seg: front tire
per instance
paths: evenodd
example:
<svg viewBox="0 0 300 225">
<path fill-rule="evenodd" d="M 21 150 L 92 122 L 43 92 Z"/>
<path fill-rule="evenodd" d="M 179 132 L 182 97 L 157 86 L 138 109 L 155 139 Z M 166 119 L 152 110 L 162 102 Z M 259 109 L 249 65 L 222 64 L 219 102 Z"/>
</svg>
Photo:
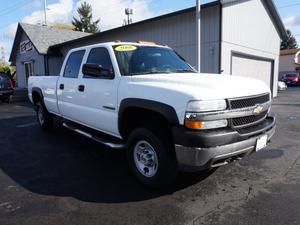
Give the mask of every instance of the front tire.
<svg viewBox="0 0 300 225">
<path fill-rule="evenodd" d="M 148 187 L 155 188 L 159 188 L 167 185 L 171 183 L 175 178 L 178 172 L 176 156 L 175 156 L 171 142 L 160 137 L 150 130 L 145 128 L 136 128 L 130 135 L 128 139 L 127 154 L 129 165 L 134 174 L 139 181 L 144 185 Z"/>
<path fill-rule="evenodd" d="M 42 129 L 46 131 L 51 130 L 51 129 L 53 125 L 53 119 L 52 115 L 48 112 L 46 108 L 42 102 L 38 102 L 36 105 L 36 114 L 38 123 Z"/>
</svg>

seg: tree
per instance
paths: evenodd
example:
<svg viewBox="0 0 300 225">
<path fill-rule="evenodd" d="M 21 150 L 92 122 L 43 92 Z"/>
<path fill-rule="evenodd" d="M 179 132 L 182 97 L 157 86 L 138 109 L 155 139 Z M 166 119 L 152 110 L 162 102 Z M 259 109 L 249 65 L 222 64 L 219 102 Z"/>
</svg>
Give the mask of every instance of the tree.
<svg viewBox="0 0 300 225">
<path fill-rule="evenodd" d="M 0 72 L 2 72 L 6 73 L 10 72 L 10 67 L 5 65 L 4 66 L 0 66 Z"/>
<path fill-rule="evenodd" d="M 67 24 L 57 23 L 53 25 L 54 28 L 68 30 L 74 30 L 75 28 L 75 26 L 73 25 Z"/>
<path fill-rule="evenodd" d="M 282 41 L 281 46 L 281 50 L 291 49 L 295 49 L 299 47 L 298 46 L 296 39 L 292 34 L 290 30 L 287 30 L 287 35 Z"/>
<path fill-rule="evenodd" d="M 99 31 L 98 24 L 100 21 L 100 19 L 97 20 L 93 22 L 92 19 L 92 9 L 91 5 L 85 2 L 81 4 L 81 5 L 77 10 L 79 17 L 78 19 L 74 17 L 72 23 L 75 28 L 73 29 L 76 31 L 81 31 L 91 33 L 95 33 Z"/>
</svg>

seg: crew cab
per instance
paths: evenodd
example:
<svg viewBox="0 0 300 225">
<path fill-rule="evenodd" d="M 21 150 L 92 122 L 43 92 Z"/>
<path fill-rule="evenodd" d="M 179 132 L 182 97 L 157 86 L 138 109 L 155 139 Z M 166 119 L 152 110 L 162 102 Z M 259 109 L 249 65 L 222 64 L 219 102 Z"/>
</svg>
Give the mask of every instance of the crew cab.
<svg viewBox="0 0 300 225">
<path fill-rule="evenodd" d="M 265 148 L 275 131 L 275 117 L 270 111 L 272 99 L 269 87 L 259 80 L 235 76 L 197 73 L 185 60 L 169 47 L 149 43 L 109 42 L 72 49 L 66 56 L 59 75 L 30 77 L 28 85 L 30 101 L 35 105 L 39 125 L 45 130 L 51 129 L 54 115 L 63 118 L 63 126 L 107 146 L 111 149 L 124 149 L 127 153 L 129 165 L 138 180 L 145 185 L 152 187 L 159 187 L 169 184 L 175 179 L 178 170 L 191 171 L 200 171 L 222 166 Z"/>
</svg>

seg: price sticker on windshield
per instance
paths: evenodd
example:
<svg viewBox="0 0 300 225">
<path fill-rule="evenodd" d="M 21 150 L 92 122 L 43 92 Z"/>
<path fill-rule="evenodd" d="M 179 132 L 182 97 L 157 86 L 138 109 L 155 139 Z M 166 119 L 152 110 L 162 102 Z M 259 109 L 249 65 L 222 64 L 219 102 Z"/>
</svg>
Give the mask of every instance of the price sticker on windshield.
<svg viewBox="0 0 300 225">
<path fill-rule="evenodd" d="M 133 45 L 121 45 L 117 47 L 114 49 L 117 51 L 123 52 L 121 51 L 132 51 L 137 50 L 137 47 Z"/>
</svg>

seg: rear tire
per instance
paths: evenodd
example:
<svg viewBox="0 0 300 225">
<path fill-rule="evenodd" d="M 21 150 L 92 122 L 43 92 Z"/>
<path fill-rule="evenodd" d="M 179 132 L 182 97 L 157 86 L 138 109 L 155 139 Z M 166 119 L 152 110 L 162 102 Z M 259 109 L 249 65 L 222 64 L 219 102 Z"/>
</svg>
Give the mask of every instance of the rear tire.
<svg viewBox="0 0 300 225">
<path fill-rule="evenodd" d="M 38 102 L 36 105 L 36 110 L 37 120 L 39 124 L 42 129 L 43 130 L 47 131 L 52 129 L 53 123 L 53 116 L 48 112 L 46 108 L 42 102 Z"/>
<path fill-rule="evenodd" d="M 165 140 L 157 135 L 152 131 L 148 129 L 144 128 L 138 128 L 133 130 L 128 139 L 127 154 L 129 165 L 134 174 L 139 181 L 144 185 L 148 187 L 155 188 L 159 188 L 170 184 L 175 178 L 177 176 L 178 170 L 176 157 L 174 153 L 174 148 L 172 145 L 171 141 Z"/>
</svg>

